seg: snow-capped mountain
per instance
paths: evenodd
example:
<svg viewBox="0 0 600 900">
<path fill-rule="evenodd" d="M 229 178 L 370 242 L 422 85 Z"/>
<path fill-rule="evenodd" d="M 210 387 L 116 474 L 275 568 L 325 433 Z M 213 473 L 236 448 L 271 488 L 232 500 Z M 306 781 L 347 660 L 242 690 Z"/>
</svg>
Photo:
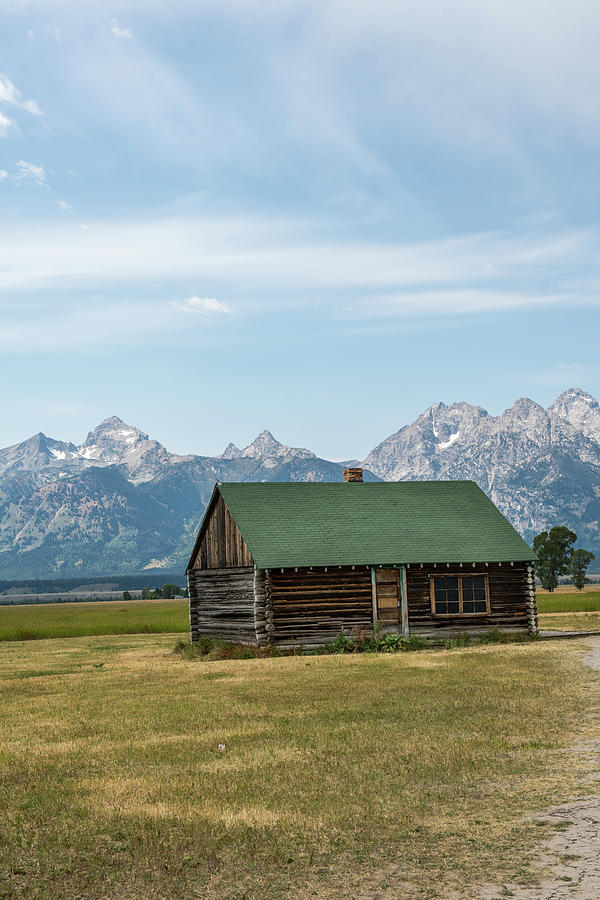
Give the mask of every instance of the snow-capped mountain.
<svg viewBox="0 0 600 900">
<path fill-rule="evenodd" d="M 437 402 L 410 425 L 405 426 L 374 448 L 364 461 L 364 465 L 383 478 L 393 480 L 449 477 L 456 469 L 477 471 L 478 478 L 485 481 L 484 489 L 491 490 L 499 474 L 517 465 L 527 464 L 541 452 L 556 448 L 572 453 L 582 461 L 600 465 L 600 408 L 594 398 L 574 388 L 560 396 L 547 410 L 528 398 L 521 398 L 499 416 L 493 417 L 480 407 L 459 403 L 448 406 Z"/>
<path fill-rule="evenodd" d="M 309 450 L 282 445 L 266 430 L 242 451 L 231 444 L 220 457 L 184 456 L 173 454 L 143 431 L 112 416 L 93 429 L 81 445 L 60 442 L 41 434 L 0 452 L 0 577 L 39 577 L 47 573 L 93 574 L 184 567 L 201 516 L 216 480 L 290 481 L 299 480 L 341 480 L 342 466 L 319 458 Z"/>
<path fill-rule="evenodd" d="M 566 390 L 547 410 L 528 398 L 521 398 L 499 416 L 492 416 L 480 407 L 459 403 L 448 406 L 440 402 L 428 409 L 410 425 L 405 426 L 374 448 L 364 461 L 364 465 L 384 480 L 417 479 L 474 479 L 528 540 L 549 525 L 568 523 L 589 544 L 600 545 L 597 522 L 600 517 L 600 407 L 593 397 L 578 389 Z"/>
<path fill-rule="evenodd" d="M 126 466 L 129 479 L 136 484 L 150 480 L 163 471 L 164 467 L 193 457 L 184 457 L 169 453 L 158 441 L 149 438 L 148 434 L 133 426 L 129 426 L 115 415 L 106 419 L 88 434 L 84 443 L 77 448 L 79 455 L 90 465 L 102 466 L 121 465 Z"/>
<path fill-rule="evenodd" d="M 9 473 L 24 472 L 37 472 L 48 467 L 57 469 L 72 468 L 78 470 L 83 468 L 84 464 L 79 455 L 78 447 L 71 443 L 66 443 L 46 437 L 41 432 L 18 444 L 0 450 L 0 478 Z"/>
<path fill-rule="evenodd" d="M 44 577 L 54 574 L 100 574 L 183 567 L 215 480 L 290 481 L 341 481 L 343 464 L 330 462 L 305 449 L 282 444 L 266 429 L 243 450 L 231 443 L 219 457 L 173 454 L 143 431 L 112 416 L 93 429 L 81 445 L 56 440 L 40 434 L 0 451 L 0 577 Z M 578 389 L 568 389 L 547 409 L 523 397 L 500 415 L 492 416 L 485 409 L 462 402 L 448 405 L 438 402 L 376 446 L 363 462 L 366 479 L 475 479 L 529 542 L 535 533 L 555 524 L 566 524 L 578 533 L 581 544 L 596 553 L 600 564 L 600 407 L 594 397 Z"/>
</svg>

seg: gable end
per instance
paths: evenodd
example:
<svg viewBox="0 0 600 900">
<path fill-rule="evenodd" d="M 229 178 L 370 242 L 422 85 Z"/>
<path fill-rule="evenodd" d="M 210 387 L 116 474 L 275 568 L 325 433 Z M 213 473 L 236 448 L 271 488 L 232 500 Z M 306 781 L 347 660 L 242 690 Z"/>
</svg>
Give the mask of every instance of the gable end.
<svg viewBox="0 0 600 900">
<path fill-rule="evenodd" d="M 248 547 L 217 485 L 209 502 L 186 572 L 195 569 L 215 569 L 253 566 L 253 560 Z"/>
</svg>

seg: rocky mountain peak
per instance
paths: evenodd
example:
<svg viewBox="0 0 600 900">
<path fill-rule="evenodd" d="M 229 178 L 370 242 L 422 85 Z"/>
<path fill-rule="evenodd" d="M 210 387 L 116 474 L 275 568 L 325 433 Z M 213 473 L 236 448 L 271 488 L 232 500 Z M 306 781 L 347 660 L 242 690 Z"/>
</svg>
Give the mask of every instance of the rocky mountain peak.
<svg viewBox="0 0 600 900">
<path fill-rule="evenodd" d="M 251 444 L 246 447 L 242 452 L 244 456 L 274 455 L 278 455 L 278 452 L 282 445 L 279 441 L 277 441 L 269 430 L 264 429 L 254 440 Z"/>
<path fill-rule="evenodd" d="M 526 397 L 521 397 L 516 400 L 511 407 L 504 411 L 497 421 L 503 426 L 511 424 L 519 428 L 540 427 L 547 428 L 548 424 L 548 412 L 539 404 Z"/>
<path fill-rule="evenodd" d="M 42 469 L 54 467 L 58 465 L 71 468 L 79 462 L 78 448 L 73 444 L 62 442 L 49 437 L 42 432 L 38 433 L 18 444 L 0 450 L 0 474 L 18 470 L 36 472 Z"/>
<path fill-rule="evenodd" d="M 307 458 L 316 458 L 315 454 L 308 450 L 303 448 L 294 448 L 287 445 L 284 445 L 277 441 L 269 430 L 265 429 L 257 436 L 253 442 L 241 451 L 241 456 L 245 458 L 257 459 L 266 458 L 277 458 L 287 456 L 301 456 Z"/>
<path fill-rule="evenodd" d="M 559 417 L 565 420 L 576 429 L 600 444 L 600 407 L 596 399 L 591 395 L 577 388 L 570 388 L 561 394 L 548 409 L 550 417 Z"/>
<path fill-rule="evenodd" d="M 579 388 L 572 387 L 564 391 L 554 402 L 551 407 L 556 409 L 561 407 L 567 410 L 574 407 L 579 406 L 582 402 L 592 407 L 598 407 L 598 402 L 592 395 Z"/>
<path fill-rule="evenodd" d="M 266 429 L 244 450 L 230 443 L 221 457 L 175 456 L 139 429 L 112 415 L 91 431 L 81 447 L 54 440 L 40 432 L 22 443 L 0 450 L 0 553 L 4 577 L 45 576 L 51 571 L 102 573 L 171 565 L 185 566 L 194 531 L 216 480 L 305 480 L 342 481 L 341 465 L 317 458 L 308 450 L 283 445 Z M 592 396 L 573 387 L 562 394 L 547 410 L 528 398 L 521 398 L 497 417 L 470 403 L 436 403 L 379 444 L 362 465 L 384 479 L 474 479 L 527 539 L 554 524 L 563 523 L 576 530 L 581 545 L 600 555 L 600 407 Z"/>
<path fill-rule="evenodd" d="M 234 443 L 230 442 L 227 446 L 222 454 L 217 458 L 222 459 L 236 459 L 242 457 L 242 452 Z"/>
<path fill-rule="evenodd" d="M 86 439 L 79 449 L 80 454 L 83 458 L 100 462 L 106 465 L 118 464 L 143 442 L 157 443 L 149 440 L 148 434 L 133 426 L 128 425 L 116 416 L 111 416 L 102 422 L 88 434 Z"/>
<path fill-rule="evenodd" d="M 515 400 L 513 404 L 506 412 L 522 418 L 533 416 L 545 415 L 546 411 L 542 406 L 529 398 L 525 397 L 522 397 Z"/>
</svg>

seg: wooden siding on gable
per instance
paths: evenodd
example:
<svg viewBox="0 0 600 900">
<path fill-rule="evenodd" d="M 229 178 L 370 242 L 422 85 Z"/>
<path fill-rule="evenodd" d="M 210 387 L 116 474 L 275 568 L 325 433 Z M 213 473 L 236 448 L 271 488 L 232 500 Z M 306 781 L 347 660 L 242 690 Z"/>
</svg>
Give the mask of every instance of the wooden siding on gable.
<svg viewBox="0 0 600 900">
<path fill-rule="evenodd" d="M 195 556 L 192 562 L 191 569 L 215 569 L 251 566 L 253 562 L 250 552 L 220 492 L 215 498 L 204 525 Z"/>
<path fill-rule="evenodd" d="M 426 636 L 441 637 L 445 634 L 485 632 L 491 628 L 498 627 L 503 630 L 527 630 L 529 626 L 528 609 L 530 579 L 527 563 L 517 562 L 512 565 L 508 563 L 501 565 L 495 564 L 460 567 L 456 564 L 449 567 L 437 565 L 411 566 L 407 572 L 408 612 L 410 632 Z M 443 576 L 448 572 L 459 572 L 463 575 L 488 575 L 490 614 L 439 616 L 432 614 L 432 605 L 430 580 L 432 576 Z"/>
</svg>

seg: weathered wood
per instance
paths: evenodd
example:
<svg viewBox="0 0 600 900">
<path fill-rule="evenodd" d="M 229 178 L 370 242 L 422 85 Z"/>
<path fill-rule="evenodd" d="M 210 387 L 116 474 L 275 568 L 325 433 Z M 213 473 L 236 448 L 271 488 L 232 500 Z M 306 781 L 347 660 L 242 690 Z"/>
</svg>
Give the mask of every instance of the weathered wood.
<svg viewBox="0 0 600 900">
<path fill-rule="evenodd" d="M 202 635 L 215 636 L 228 640 L 254 644 L 257 640 L 254 611 L 255 604 L 254 581 L 254 571 L 252 567 L 225 569 L 209 572 L 194 568 L 188 572 L 188 584 L 190 600 L 190 623 L 191 641 L 198 640 Z"/>
<path fill-rule="evenodd" d="M 269 573 L 269 592 L 273 625 L 272 639 L 279 645 L 314 647 L 334 640 L 341 630 L 351 633 L 357 629 L 370 630 L 372 626 L 372 592 L 370 571 L 365 567 L 356 569 L 347 566 L 331 568 L 287 570 Z"/>
<path fill-rule="evenodd" d="M 398 632 L 400 628 L 399 606 L 400 602 L 400 588 L 398 570 L 394 568 L 376 568 L 375 573 L 377 604 L 377 619 L 386 631 Z"/>
<path fill-rule="evenodd" d="M 407 573 L 408 612 L 410 630 L 424 636 L 436 636 L 451 635 L 466 632 L 473 634 L 484 632 L 496 626 L 504 630 L 531 630 L 530 617 L 527 606 L 530 581 L 526 563 L 515 562 L 512 566 L 495 564 L 463 568 L 461 575 L 489 575 L 489 614 L 438 616 L 432 612 L 430 578 L 434 575 L 443 575 L 461 570 L 459 564 L 444 566 L 425 565 L 421 567 L 411 567 Z"/>
<path fill-rule="evenodd" d="M 254 566 L 254 626 L 257 645 L 264 645 L 268 643 L 268 633 L 266 629 L 268 622 L 267 616 L 268 612 L 268 587 L 267 578 L 265 570 Z"/>
<path fill-rule="evenodd" d="M 217 494 L 214 499 L 207 513 L 197 544 L 195 553 L 190 568 L 195 569 L 215 569 L 252 566 L 253 562 L 250 552 L 221 494 Z"/>
<path fill-rule="evenodd" d="M 538 621 L 538 616 L 536 595 L 535 574 L 534 565 L 528 565 L 526 571 L 526 581 L 528 589 L 527 617 L 528 621 L 528 629 L 530 634 L 536 634 L 539 632 Z"/>
<path fill-rule="evenodd" d="M 293 568 L 271 572 L 254 567 L 231 566 L 226 568 L 193 569 L 187 574 L 190 591 L 190 626 L 193 640 L 205 633 L 247 643 L 275 643 L 283 647 L 303 646 L 309 648 L 330 642 L 343 630 L 349 633 L 372 628 L 375 602 L 378 618 L 384 628 L 400 629 L 401 572 L 391 568 L 370 570 L 366 567 Z M 494 564 L 465 568 L 463 574 L 488 574 L 490 614 L 436 616 L 432 611 L 430 577 L 458 569 L 457 565 L 412 567 L 406 571 L 407 630 L 426 636 L 439 638 L 467 632 L 473 634 L 483 633 L 493 626 L 508 630 L 534 630 L 538 627 L 533 570 L 524 563 L 516 563 L 512 566 Z"/>
<path fill-rule="evenodd" d="M 409 635 L 410 629 L 409 623 L 408 610 L 407 573 L 407 566 L 402 566 L 400 573 L 400 612 L 401 630 L 402 634 L 406 639 Z"/>
</svg>

